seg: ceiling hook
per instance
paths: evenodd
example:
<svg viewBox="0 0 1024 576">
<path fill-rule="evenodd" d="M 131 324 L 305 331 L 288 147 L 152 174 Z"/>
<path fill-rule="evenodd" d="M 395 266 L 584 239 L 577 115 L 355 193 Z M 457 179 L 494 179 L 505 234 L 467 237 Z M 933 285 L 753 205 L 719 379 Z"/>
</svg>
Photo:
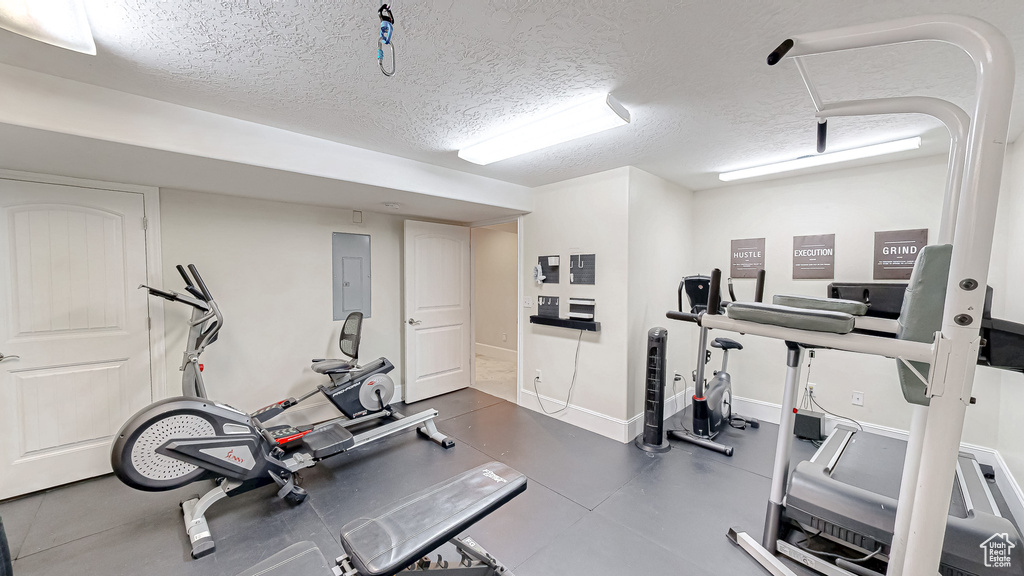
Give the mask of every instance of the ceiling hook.
<svg viewBox="0 0 1024 576">
<path fill-rule="evenodd" d="M 377 58 L 380 69 L 385 76 L 389 77 L 393 76 L 396 70 L 395 61 L 395 49 L 391 42 L 394 29 L 394 19 L 389 4 L 382 4 L 378 11 L 380 19 L 380 25 L 378 41 Z M 384 48 L 385 44 L 389 47 L 391 64 L 390 71 L 384 66 Z"/>
</svg>

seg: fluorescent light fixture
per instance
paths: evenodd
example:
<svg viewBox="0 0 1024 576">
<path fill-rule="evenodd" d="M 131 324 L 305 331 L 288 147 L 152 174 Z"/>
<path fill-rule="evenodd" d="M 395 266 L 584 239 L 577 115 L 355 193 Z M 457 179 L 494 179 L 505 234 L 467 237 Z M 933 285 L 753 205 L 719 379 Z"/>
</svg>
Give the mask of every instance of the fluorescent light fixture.
<svg viewBox="0 0 1024 576">
<path fill-rule="evenodd" d="M 725 182 L 762 176 L 813 167 L 872 157 L 920 148 L 922 142 L 921 137 L 915 137 L 885 143 L 830 153 L 805 156 L 798 159 L 728 172 L 720 173 L 718 178 Z"/>
<path fill-rule="evenodd" d="M 473 145 L 460 149 L 457 155 L 462 159 L 481 165 L 485 165 L 620 126 L 630 122 L 630 113 L 608 93 L 585 101 L 563 110 L 538 119 L 518 128 Z"/>
<path fill-rule="evenodd" d="M 96 48 L 86 12 L 81 0 L 0 0 L 0 28 L 46 43 L 63 48 L 91 55 L 96 55 Z"/>
</svg>

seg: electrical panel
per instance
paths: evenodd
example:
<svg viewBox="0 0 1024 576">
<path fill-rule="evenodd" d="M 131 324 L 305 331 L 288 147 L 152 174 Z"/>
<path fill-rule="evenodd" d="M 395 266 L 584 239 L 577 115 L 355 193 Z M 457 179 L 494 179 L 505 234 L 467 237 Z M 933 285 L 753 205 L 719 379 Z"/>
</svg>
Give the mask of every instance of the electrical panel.
<svg viewBox="0 0 1024 576">
<path fill-rule="evenodd" d="M 370 236 L 365 234 L 333 233 L 332 242 L 333 320 L 343 320 L 352 312 L 362 312 L 365 318 L 369 318 L 371 314 Z"/>
</svg>

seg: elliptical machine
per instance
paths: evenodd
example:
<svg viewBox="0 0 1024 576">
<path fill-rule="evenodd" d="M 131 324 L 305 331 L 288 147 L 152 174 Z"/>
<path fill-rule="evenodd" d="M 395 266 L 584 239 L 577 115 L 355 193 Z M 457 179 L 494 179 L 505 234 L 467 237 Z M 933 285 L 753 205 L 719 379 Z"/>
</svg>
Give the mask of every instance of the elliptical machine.
<svg viewBox="0 0 1024 576">
<path fill-rule="evenodd" d="M 192 278 L 178 265 L 190 296 L 145 286 L 154 295 L 193 306 L 189 337 L 182 366 L 184 396 L 161 400 L 142 409 L 122 426 L 111 449 L 111 465 L 117 477 L 128 486 L 145 491 L 166 491 L 211 478 L 217 485 L 204 495 L 181 503 L 194 559 L 214 552 L 215 544 L 204 513 L 219 500 L 271 484 L 279 486 L 277 496 L 295 505 L 303 502 L 308 494 L 299 485 L 298 470 L 311 467 L 321 460 L 415 427 L 420 435 L 446 448 L 454 447 L 454 441 L 438 431 L 434 422 L 437 412 L 431 408 L 411 416 L 402 415 L 390 406 L 396 388 L 388 374 L 395 366 L 383 356 L 360 367 L 354 364 L 323 366 L 331 381 L 296 399 L 292 397 L 249 414 L 206 398 L 199 356 L 208 344 L 214 342 L 224 320 L 209 290 L 194 265 L 187 266 Z M 320 392 L 344 414 L 340 417 L 307 426 L 267 426 L 263 423 Z M 354 435 L 349 429 L 374 422 L 387 422 Z"/>
<path fill-rule="evenodd" d="M 727 426 L 739 429 L 760 427 L 758 420 L 741 416 L 732 412 L 732 399 L 731 378 L 727 370 L 729 350 L 742 350 L 742 345 L 737 341 L 726 338 L 716 338 L 710 345 L 723 351 L 721 370 L 715 371 L 710 382 L 705 380 L 705 366 L 710 362 L 712 354 L 708 347 L 708 328 L 701 327 L 696 370 L 691 374 L 696 388 L 691 401 L 692 424 L 690 429 L 668 430 L 667 434 L 672 438 L 718 452 L 731 457 L 733 453 L 733 447 L 715 441 L 716 436 Z M 685 292 L 690 305 L 690 315 L 696 316 L 707 310 L 711 290 L 719 291 L 717 284 L 712 285 L 710 276 L 685 276 L 678 287 L 678 310 L 683 311 L 682 297 Z M 765 270 L 759 270 L 754 299 L 759 302 L 763 296 Z M 736 301 L 732 283 L 730 278 L 728 284 L 731 300 Z M 728 303 L 723 302 L 719 292 L 714 302 L 722 302 L 719 309 L 723 309 Z"/>
</svg>

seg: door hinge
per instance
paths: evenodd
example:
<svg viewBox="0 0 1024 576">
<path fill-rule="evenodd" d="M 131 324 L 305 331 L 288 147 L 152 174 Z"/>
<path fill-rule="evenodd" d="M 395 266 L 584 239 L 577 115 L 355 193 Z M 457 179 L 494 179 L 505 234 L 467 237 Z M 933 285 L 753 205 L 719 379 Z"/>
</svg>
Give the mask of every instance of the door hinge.
<svg viewBox="0 0 1024 576">
<path fill-rule="evenodd" d="M 144 217 L 142 219 L 142 229 L 144 230 L 148 230 L 148 219 Z"/>
<path fill-rule="evenodd" d="M 147 331 L 151 331 L 152 327 L 152 319 L 151 317 L 147 317 Z"/>
</svg>

